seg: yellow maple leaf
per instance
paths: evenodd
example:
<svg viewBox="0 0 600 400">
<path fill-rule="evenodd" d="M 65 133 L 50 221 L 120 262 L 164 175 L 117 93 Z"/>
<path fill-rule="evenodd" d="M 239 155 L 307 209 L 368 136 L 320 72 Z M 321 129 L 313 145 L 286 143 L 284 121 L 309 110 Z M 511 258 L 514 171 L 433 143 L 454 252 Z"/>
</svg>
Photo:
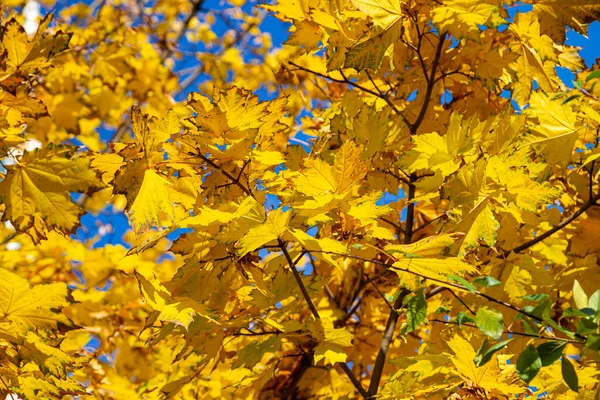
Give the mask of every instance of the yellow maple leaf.
<svg viewBox="0 0 600 400">
<path fill-rule="evenodd" d="M 9 171 L 6 177 L 0 184 L 0 199 L 6 206 L 6 210 L 1 219 L 10 220 L 18 232 L 24 232 L 33 227 L 32 237 L 38 234 L 44 237 L 46 229 L 55 229 L 63 233 L 70 233 L 79 223 L 79 217 L 82 213 L 82 209 L 71 201 L 68 192 L 82 192 L 102 185 L 89 165 L 89 159 L 75 156 L 72 149 L 67 147 L 56 147 L 27 153 L 14 165 L 9 167 Z"/>
<path fill-rule="evenodd" d="M 534 133 L 526 138 L 527 145 L 533 146 L 539 149 L 548 162 L 556 163 L 562 167 L 565 168 L 570 160 L 573 149 L 578 137 L 578 132 L 582 126 L 578 126 L 577 121 L 577 115 L 572 109 L 569 103 L 564 104 L 559 100 L 552 100 L 546 95 L 535 91 L 531 96 L 529 114 L 537 118 L 538 123 L 530 125 Z"/>
<path fill-rule="evenodd" d="M 311 322 L 311 331 L 315 337 L 319 342 L 318 346 L 315 348 L 314 359 L 316 365 L 319 361 L 324 360 L 325 365 L 338 363 L 347 361 L 347 355 L 344 348 L 352 345 L 353 335 L 343 328 L 335 328 L 333 322 L 330 318 L 324 317 Z"/>
<path fill-rule="evenodd" d="M 169 195 L 170 182 L 152 169 L 148 169 L 145 173 L 141 187 L 129 211 L 132 226 L 136 232 L 156 226 L 161 227 L 162 218 L 166 217 L 172 220 L 175 218 L 174 209 L 174 204 Z"/>
<path fill-rule="evenodd" d="M 473 361 L 475 357 L 476 353 L 471 344 L 459 335 L 456 335 L 447 342 L 454 355 L 449 355 L 450 359 L 456 368 L 456 373 L 464 379 L 472 382 L 476 385 L 487 390 L 497 391 L 501 394 L 516 394 L 525 391 L 521 387 L 508 383 L 508 378 L 498 366 L 497 356 L 495 354 L 491 361 L 478 368 Z"/>
<path fill-rule="evenodd" d="M 354 6 L 361 11 L 372 18 L 374 25 L 378 26 L 384 29 L 386 29 L 395 23 L 403 17 L 403 13 L 401 9 L 403 1 L 399 0 L 351 0 Z"/>
<path fill-rule="evenodd" d="M 211 315 L 209 310 L 205 306 L 186 297 L 173 298 L 167 289 L 156 279 L 149 280 L 137 271 L 133 271 L 138 281 L 140 291 L 150 306 L 157 312 L 156 319 L 182 326 L 187 329 L 194 319 L 197 314 L 212 321 L 217 323 Z"/>
<path fill-rule="evenodd" d="M 53 18 L 53 14 L 49 14 L 39 22 L 36 34 L 30 40 L 24 28 L 14 19 L 8 20 L 0 30 L 0 36 L 2 39 L 0 46 L 0 53 L 6 52 L 5 69 L 0 74 L 0 81 L 4 80 L 8 77 L 18 72 L 24 77 L 35 70 L 49 66 L 51 57 L 67 48 L 72 35 L 60 31 L 51 36 L 46 36 L 45 32 L 49 24 Z"/>
<path fill-rule="evenodd" d="M 20 334 L 34 329 L 56 327 L 57 322 L 68 323 L 67 318 L 61 313 L 57 311 L 68 304 L 66 300 L 67 292 L 67 286 L 63 283 L 44 284 L 30 287 L 29 282 L 4 268 L 0 268 L 0 330 L 12 334 Z"/>
<path fill-rule="evenodd" d="M 454 37 L 459 38 L 474 36 L 479 36 L 479 25 L 485 25 L 491 22 L 495 25 L 500 24 L 503 20 L 500 16 L 498 6 L 484 2 L 475 0 L 445 0 L 441 6 L 434 8 L 432 22 L 438 26 L 441 31 L 449 31 Z"/>
<path fill-rule="evenodd" d="M 291 212 L 289 210 L 285 212 L 279 209 L 270 212 L 267 217 L 266 221 L 262 224 L 254 227 L 244 234 L 238 244 L 238 255 L 242 256 L 254 250 L 267 243 L 280 237 L 287 231 L 289 220 L 291 216 Z"/>
</svg>

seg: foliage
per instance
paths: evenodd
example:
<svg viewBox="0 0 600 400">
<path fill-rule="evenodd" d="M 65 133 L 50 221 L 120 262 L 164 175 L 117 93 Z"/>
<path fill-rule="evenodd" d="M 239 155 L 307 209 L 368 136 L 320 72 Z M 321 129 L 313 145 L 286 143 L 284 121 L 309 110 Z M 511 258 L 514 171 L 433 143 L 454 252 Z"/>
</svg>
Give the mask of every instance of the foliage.
<svg viewBox="0 0 600 400">
<path fill-rule="evenodd" d="M 81 398 L 125 399 L 364 398 L 520 398 L 542 394 L 555 399 L 591 399 L 599 396 L 600 304 L 599 183 L 600 69 L 584 65 L 577 48 L 564 43 L 567 28 L 585 34 L 589 23 L 600 17 L 598 1 L 429 0 L 273 1 L 260 5 L 231 0 L 219 8 L 201 0 L 112 1 L 72 4 L 42 18 L 35 33 L 26 34 L 20 0 L 8 0 L 1 11 L 0 42 L 0 211 L 5 224 L 0 226 L 0 394 L 32 399 Z M 284 44 L 275 43 L 268 31 L 278 18 L 290 31 Z M 572 86 L 559 79 L 556 68 L 569 69 L 576 77 Z M 123 213 L 132 228 L 109 237 Z"/>
</svg>

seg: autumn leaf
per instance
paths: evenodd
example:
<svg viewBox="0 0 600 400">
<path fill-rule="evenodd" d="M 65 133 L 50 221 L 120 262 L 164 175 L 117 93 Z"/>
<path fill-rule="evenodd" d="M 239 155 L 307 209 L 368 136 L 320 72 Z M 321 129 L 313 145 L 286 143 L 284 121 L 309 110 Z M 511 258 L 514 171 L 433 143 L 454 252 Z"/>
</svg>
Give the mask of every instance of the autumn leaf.
<svg viewBox="0 0 600 400">
<path fill-rule="evenodd" d="M 72 149 L 67 147 L 56 147 L 27 153 L 10 169 L 6 177 L 0 184 L 0 198 L 6 206 L 6 210 L 3 216 L 3 220 L 10 220 L 19 232 L 33 231 L 32 236 L 39 235 L 45 236 L 44 231 L 54 229 L 66 234 L 72 232 L 79 223 L 79 216 L 83 213 L 82 209 L 71 201 L 68 192 L 82 192 L 102 186 L 89 165 L 90 161 L 85 157 L 75 155 Z M 36 217 L 40 222 L 36 224 Z"/>
<path fill-rule="evenodd" d="M 291 213 L 278 209 L 270 212 L 267 216 L 266 220 L 263 224 L 254 227 L 244 234 L 244 236 L 240 239 L 238 247 L 238 254 L 243 255 L 281 237 L 287 230 Z"/>
<path fill-rule="evenodd" d="M 0 321 L 0 330 L 12 334 L 23 334 L 28 331 L 43 328 L 56 327 L 57 323 L 68 323 L 66 317 L 57 311 L 69 304 L 67 300 L 67 287 L 64 283 L 42 284 L 31 287 L 28 281 L 1 267 L 0 272 L 0 310 L 2 314 Z"/>
<path fill-rule="evenodd" d="M 148 169 L 145 173 L 141 187 L 129 211 L 131 218 L 132 227 L 137 231 L 150 228 L 155 226 L 162 227 L 162 218 L 174 219 L 174 214 L 173 203 L 170 199 L 168 189 L 170 185 L 169 181 L 164 177 L 156 173 L 154 170 Z"/>
<path fill-rule="evenodd" d="M 311 330 L 319 342 L 315 350 L 314 362 L 316 364 L 323 360 L 325 364 L 334 364 L 337 362 L 346 362 L 347 356 L 344 347 L 348 347 L 352 345 L 353 335 L 349 332 L 342 328 L 334 328 L 333 323 L 330 319 L 320 319 L 312 322 Z"/>
</svg>

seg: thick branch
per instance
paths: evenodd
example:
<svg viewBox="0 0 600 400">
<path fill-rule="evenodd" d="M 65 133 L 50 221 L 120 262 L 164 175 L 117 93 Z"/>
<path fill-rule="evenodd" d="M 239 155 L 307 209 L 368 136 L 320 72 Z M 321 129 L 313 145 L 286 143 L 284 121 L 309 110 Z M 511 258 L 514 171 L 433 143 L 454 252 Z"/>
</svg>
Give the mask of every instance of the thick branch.
<svg viewBox="0 0 600 400">
<path fill-rule="evenodd" d="M 375 396 L 378 390 L 385 363 L 391 342 L 392 342 L 399 315 L 397 310 L 401 308 L 404 298 L 409 293 L 406 289 L 402 289 L 395 301 L 392 309 L 389 314 L 382 340 L 380 344 L 380 348 L 375 361 L 369 387 L 369 392 L 370 396 Z M 412 237 L 414 218 L 414 212 L 415 204 L 412 200 L 414 200 L 416 188 L 413 183 L 416 178 L 415 174 L 411 174 L 408 189 L 408 194 L 407 198 L 408 204 L 406 225 L 404 231 L 404 244 L 410 244 Z"/>
</svg>

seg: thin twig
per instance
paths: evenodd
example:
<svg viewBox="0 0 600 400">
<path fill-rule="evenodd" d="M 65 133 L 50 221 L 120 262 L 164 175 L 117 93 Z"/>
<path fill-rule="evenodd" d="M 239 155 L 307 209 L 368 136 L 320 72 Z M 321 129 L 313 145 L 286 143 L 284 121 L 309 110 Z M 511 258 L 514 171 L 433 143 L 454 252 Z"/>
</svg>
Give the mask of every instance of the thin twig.
<svg viewBox="0 0 600 400">
<path fill-rule="evenodd" d="M 406 125 L 410 127 L 410 123 L 396 106 L 389 98 L 387 95 L 378 93 L 352 81 L 347 78 L 341 79 L 334 78 L 328 75 L 320 73 L 290 61 L 289 64 L 301 70 L 312 74 L 329 80 L 335 82 L 340 83 L 347 84 L 356 88 L 366 93 L 370 94 L 383 100 L 390 106 L 395 113 L 401 117 Z"/>
<path fill-rule="evenodd" d="M 551 337 L 522 332 L 517 332 L 508 330 L 501 333 L 508 334 L 539 339 L 547 340 L 560 341 L 581 344 L 585 342 L 576 340 Z M 480 329 L 476 325 L 468 323 L 459 323 L 455 321 L 448 321 L 436 319 L 430 319 L 429 322 L 433 322 L 445 324 L 449 324 L 461 326 L 465 326 Z"/>
</svg>

